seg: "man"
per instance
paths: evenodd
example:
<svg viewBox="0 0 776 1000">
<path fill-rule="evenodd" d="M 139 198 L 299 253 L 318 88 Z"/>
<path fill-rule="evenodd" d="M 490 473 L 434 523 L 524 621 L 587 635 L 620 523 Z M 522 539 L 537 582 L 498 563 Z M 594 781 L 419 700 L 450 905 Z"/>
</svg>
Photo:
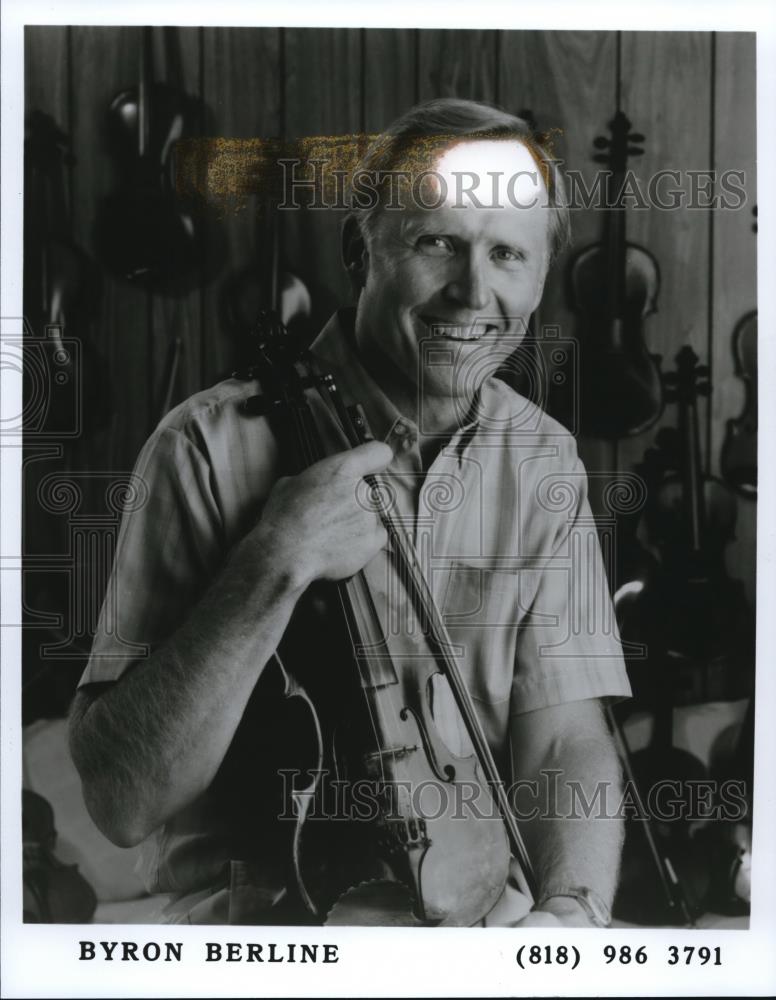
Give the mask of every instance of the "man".
<svg viewBox="0 0 776 1000">
<path fill-rule="evenodd" d="M 520 119 L 472 101 L 438 100 L 410 111 L 392 127 L 365 158 L 361 181 L 372 177 L 374 197 L 355 198 L 343 235 L 343 257 L 357 295 L 357 308 L 335 316 L 312 347 L 321 368 L 334 372 L 342 396 L 362 404 L 376 440 L 325 459 L 298 475 L 282 476 L 284 458 L 266 419 L 245 415 L 244 401 L 256 393 L 255 383 L 230 380 L 193 397 L 165 418 L 141 454 L 136 471 L 148 486 L 149 502 L 124 518 L 116 562 L 93 651 L 73 708 L 70 740 L 88 805 L 98 825 L 118 844 L 144 843 L 144 871 L 149 889 L 174 895 L 166 920 L 292 922 L 299 918 L 281 861 L 282 844 L 244 801 L 258 795 L 245 764 L 262 756 L 260 713 L 280 692 L 258 694 L 300 598 L 314 581 L 337 581 L 377 565 L 387 536 L 375 512 L 360 500 L 364 476 L 382 472 L 391 484 L 398 517 L 413 535 L 502 775 L 522 788 L 514 799 L 540 888 L 534 909 L 511 879 L 486 924 L 605 924 L 615 888 L 622 832 L 618 820 L 583 814 L 570 818 L 574 787 L 591 800 L 602 787 L 616 804 L 620 769 L 600 708 L 600 699 L 630 694 L 618 643 L 610 628 L 611 607 L 574 441 L 561 427 L 493 376 L 523 338 L 528 318 L 539 303 L 552 253 L 562 244 L 567 222 L 559 173 Z M 449 695 L 442 681 L 433 689 L 441 721 Z M 387 631 L 391 599 L 380 610 Z M 324 405 L 310 393 L 323 421 Z M 454 725 L 445 735 L 455 750 Z"/>
</svg>

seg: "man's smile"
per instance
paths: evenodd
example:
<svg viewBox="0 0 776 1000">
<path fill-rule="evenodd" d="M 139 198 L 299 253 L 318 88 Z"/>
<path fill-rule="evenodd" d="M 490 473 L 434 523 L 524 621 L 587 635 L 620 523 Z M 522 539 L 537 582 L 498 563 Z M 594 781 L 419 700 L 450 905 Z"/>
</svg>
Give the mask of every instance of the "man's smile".
<svg viewBox="0 0 776 1000">
<path fill-rule="evenodd" d="M 498 326 L 491 322 L 480 319 L 462 321 L 430 315 L 421 315 L 420 319 L 425 325 L 433 338 L 460 341 L 477 341 L 487 334 L 493 334 L 498 332 Z"/>
</svg>

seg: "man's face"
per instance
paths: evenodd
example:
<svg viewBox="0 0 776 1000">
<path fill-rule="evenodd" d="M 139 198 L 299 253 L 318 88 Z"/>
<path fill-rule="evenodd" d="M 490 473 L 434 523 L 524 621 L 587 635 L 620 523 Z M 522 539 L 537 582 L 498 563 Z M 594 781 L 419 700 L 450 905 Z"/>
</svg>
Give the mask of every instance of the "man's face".
<svg viewBox="0 0 776 1000">
<path fill-rule="evenodd" d="M 356 330 L 360 351 L 375 364 L 389 366 L 389 378 L 403 383 L 405 392 L 423 392 L 423 402 L 472 396 L 473 391 L 511 355 L 524 335 L 528 319 L 540 300 L 549 259 L 549 215 L 547 195 L 538 167 L 528 150 L 517 141 L 464 141 L 449 149 L 437 162 L 434 169 L 445 179 L 448 198 L 437 208 L 423 209 L 404 194 L 404 210 L 382 210 L 367 249 L 365 283 L 359 299 Z M 422 195 L 427 204 L 435 204 L 445 187 L 430 179 Z M 474 185 L 475 201 L 464 193 Z"/>
</svg>

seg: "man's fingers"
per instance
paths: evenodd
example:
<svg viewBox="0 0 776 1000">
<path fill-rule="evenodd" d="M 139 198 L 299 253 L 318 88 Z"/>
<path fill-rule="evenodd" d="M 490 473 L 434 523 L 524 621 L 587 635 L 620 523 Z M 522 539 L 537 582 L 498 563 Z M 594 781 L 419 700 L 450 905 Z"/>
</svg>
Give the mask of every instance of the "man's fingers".
<svg viewBox="0 0 776 1000">
<path fill-rule="evenodd" d="M 356 477 L 361 477 L 382 471 L 389 465 L 393 458 L 393 451 L 387 444 L 377 441 L 371 441 L 360 445 L 338 456 L 339 462 L 339 470 L 341 474 Z"/>
</svg>

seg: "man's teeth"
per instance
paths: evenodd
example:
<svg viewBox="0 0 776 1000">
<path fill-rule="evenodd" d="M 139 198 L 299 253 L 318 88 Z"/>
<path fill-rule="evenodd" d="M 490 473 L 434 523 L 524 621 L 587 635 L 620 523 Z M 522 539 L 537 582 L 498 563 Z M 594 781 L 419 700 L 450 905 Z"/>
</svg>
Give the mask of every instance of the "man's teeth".
<svg viewBox="0 0 776 1000">
<path fill-rule="evenodd" d="M 433 323 L 429 325 L 433 336 L 443 338 L 461 340 L 479 340 L 488 329 L 485 325 L 479 324 L 468 326 L 448 325 Z"/>
</svg>

